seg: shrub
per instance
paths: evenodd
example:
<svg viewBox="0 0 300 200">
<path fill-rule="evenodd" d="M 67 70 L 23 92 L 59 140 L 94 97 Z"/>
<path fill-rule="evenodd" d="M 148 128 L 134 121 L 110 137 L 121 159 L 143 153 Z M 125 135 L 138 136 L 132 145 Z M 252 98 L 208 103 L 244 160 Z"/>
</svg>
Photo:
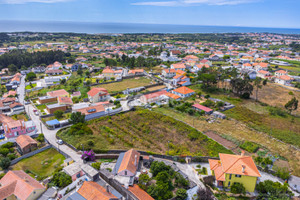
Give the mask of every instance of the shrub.
<svg viewBox="0 0 300 200">
<path fill-rule="evenodd" d="M 93 132 L 86 124 L 82 123 L 78 123 L 73 125 L 72 125 L 69 130 L 68 133 L 68 134 L 73 135 L 92 135 L 93 133 Z"/>
<path fill-rule="evenodd" d="M 290 198 L 294 195 L 293 194 L 289 189 L 287 184 L 282 185 L 282 184 L 278 182 L 274 182 L 270 180 L 265 180 L 267 181 L 261 182 L 256 186 L 256 189 L 259 193 L 258 199 L 268 199 L 271 195 L 272 199 L 292 199 Z"/>
<path fill-rule="evenodd" d="M 187 193 L 188 192 L 184 189 L 181 188 L 177 190 L 176 193 L 176 200 L 184 200 L 188 197 Z"/>
<path fill-rule="evenodd" d="M 14 143 L 12 142 L 8 142 L 2 145 L 1 146 L 0 148 L 9 148 L 7 149 L 14 147 Z"/>
<path fill-rule="evenodd" d="M 91 166 L 96 169 L 99 170 L 100 170 L 101 164 L 101 162 L 94 162 L 96 163 L 92 163 Z"/>
<path fill-rule="evenodd" d="M 276 116 L 277 114 L 277 116 L 286 117 L 286 115 L 287 113 L 283 110 L 279 108 L 274 107 L 270 107 L 269 110 L 270 115 Z"/>
<path fill-rule="evenodd" d="M 10 165 L 11 162 L 9 158 L 5 157 L 4 158 L 0 158 L 0 166 L 3 170 L 7 169 Z"/>
<path fill-rule="evenodd" d="M 276 168 L 276 173 L 274 174 L 284 180 L 288 180 L 290 178 L 290 174 L 287 168 L 278 168 L 277 170 Z"/>
<path fill-rule="evenodd" d="M 202 173 L 200 174 L 207 175 L 207 168 L 205 167 L 202 168 Z"/>
<path fill-rule="evenodd" d="M 8 155 L 9 151 L 9 149 L 7 148 L 0 148 L 0 154 L 4 156 L 5 157 Z"/>
<path fill-rule="evenodd" d="M 244 188 L 243 184 L 235 182 L 231 187 L 230 190 L 231 193 L 238 194 L 244 194 L 246 193 L 245 186 Z"/>
<path fill-rule="evenodd" d="M 64 112 L 62 110 L 58 110 L 54 112 L 54 114 L 55 118 L 60 119 L 63 117 Z"/>
<path fill-rule="evenodd" d="M 72 179 L 71 176 L 68 175 L 64 172 L 56 172 L 55 174 L 54 172 L 53 178 L 52 176 L 51 183 L 52 183 L 56 186 L 60 188 L 66 187 L 68 185 L 72 183 Z"/>
<path fill-rule="evenodd" d="M 90 146 L 94 146 L 94 141 L 90 140 L 88 140 L 87 144 Z"/>
<path fill-rule="evenodd" d="M 38 141 L 42 143 L 45 141 L 44 135 L 43 134 L 39 134 L 37 138 L 35 139 Z"/>
<path fill-rule="evenodd" d="M 249 141 L 245 141 L 244 143 L 240 145 L 240 149 L 241 148 L 251 153 L 255 153 L 259 148 L 259 147 L 258 145 L 254 143 Z"/>
</svg>

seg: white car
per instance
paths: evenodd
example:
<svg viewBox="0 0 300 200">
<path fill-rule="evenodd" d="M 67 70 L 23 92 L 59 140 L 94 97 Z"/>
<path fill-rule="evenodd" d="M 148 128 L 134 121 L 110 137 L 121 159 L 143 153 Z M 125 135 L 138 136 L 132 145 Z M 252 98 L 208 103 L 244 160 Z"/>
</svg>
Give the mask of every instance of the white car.
<svg viewBox="0 0 300 200">
<path fill-rule="evenodd" d="M 61 140 L 57 140 L 57 143 L 60 145 L 64 144 L 63 143 L 63 141 Z"/>
</svg>

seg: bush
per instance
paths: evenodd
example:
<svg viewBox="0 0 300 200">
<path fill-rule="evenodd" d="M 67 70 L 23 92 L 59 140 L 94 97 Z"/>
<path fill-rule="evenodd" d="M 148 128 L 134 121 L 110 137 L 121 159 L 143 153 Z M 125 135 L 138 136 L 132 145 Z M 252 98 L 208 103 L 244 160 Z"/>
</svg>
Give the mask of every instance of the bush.
<svg viewBox="0 0 300 200">
<path fill-rule="evenodd" d="M 73 125 L 72 125 L 69 130 L 68 133 L 68 134 L 73 135 L 92 135 L 93 133 L 93 132 L 86 124 L 82 123 L 78 123 Z"/>
<path fill-rule="evenodd" d="M 94 141 L 90 140 L 88 140 L 87 144 L 90 146 L 94 146 Z"/>
<path fill-rule="evenodd" d="M 54 114 L 55 118 L 60 119 L 63 117 L 64 112 L 62 110 L 58 110 L 54 112 Z"/>
<path fill-rule="evenodd" d="M 288 180 L 290 178 L 290 174 L 288 169 L 286 168 L 278 168 L 277 170 L 276 168 L 276 173 L 274 174 L 284 180 Z"/>
<path fill-rule="evenodd" d="M 9 158 L 5 157 L 4 158 L 0 158 L 0 166 L 3 170 L 7 169 L 10 165 L 11 162 Z"/>
<path fill-rule="evenodd" d="M 243 184 L 235 182 L 231 187 L 230 190 L 231 193 L 236 194 L 244 194 L 246 193 L 245 186 L 244 188 Z"/>
<path fill-rule="evenodd" d="M 58 173 L 54 173 L 53 178 L 52 176 L 51 183 L 52 183 L 56 186 L 60 188 L 66 187 L 67 186 L 72 183 L 72 179 L 71 176 L 68 175 L 64 172 L 56 172 Z"/>
<path fill-rule="evenodd" d="M 7 156 L 9 152 L 10 152 L 8 148 L 0 148 L 0 154 L 4 156 L 5 158 Z"/>
<path fill-rule="evenodd" d="M 91 166 L 96 169 L 99 170 L 100 170 L 101 164 L 101 162 L 94 162 L 96 163 L 92 163 Z"/>
<path fill-rule="evenodd" d="M 42 143 L 46 140 L 45 139 L 43 134 L 39 134 L 37 138 L 35 139 L 41 143 Z"/>
<path fill-rule="evenodd" d="M 241 148 L 251 153 L 255 153 L 259 148 L 259 147 L 258 145 L 254 143 L 249 141 L 245 141 L 244 143 L 240 145 L 240 149 Z"/>
<path fill-rule="evenodd" d="M 287 113 L 283 110 L 279 108 L 274 107 L 270 107 L 269 110 L 270 115 L 276 116 L 277 114 L 277 116 L 286 117 Z"/>
<path fill-rule="evenodd" d="M 177 190 L 176 193 L 176 200 L 184 200 L 188 197 L 187 193 L 188 192 L 184 189 L 181 188 Z"/>
<path fill-rule="evenodd" d="M 14 147 L 14 143 L 12 142 L 8 142 L 2 145 L 1 146 L 0 148 L 9 148 L 7 149 Z"/>
<path fill-rule="evenodd" d="M 291 199 L 292 196 L 294 196 L 293 194 L 289 189 L 287 184 L 282 185 L 282 184 L 278 182 L 274 182 L 270 180 L 265 180 L 267 181 L 261 182 L 256 186 L 256 189 L 259 193 L 258 199 L 267 199 L 270 197 L 272 197 L 272 199 Z"/>
</svg>

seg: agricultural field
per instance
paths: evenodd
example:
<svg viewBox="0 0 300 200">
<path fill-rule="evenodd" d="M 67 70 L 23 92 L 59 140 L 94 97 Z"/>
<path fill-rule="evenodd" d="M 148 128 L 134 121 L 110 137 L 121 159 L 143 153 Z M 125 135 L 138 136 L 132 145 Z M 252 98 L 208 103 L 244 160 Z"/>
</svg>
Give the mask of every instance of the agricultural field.
<svg viewBox="0 0 300 200">
<path fill-rule="evenodd" d="M 127 149 L 134 148 L 140 150 L 172 155 L 183 155 L 206 156 L 218 156 L 219 152 L 228 153 L 232 152 L 210 139 L 195 129 L 183 123 L 172 118 L 159 113 L 146 110 L 137 110 L 139 111 L 125 113 L 109 117 L 104 117 L 94 120 L 88 122 L 88 126 L 92 129 L 93 134 L 89 135 L 85 134 L 74 135 L 69 133 L 68 128 L 57 133 L 60 138 L 78 148 L 81 148 L 80 144 L 83 143 L 85 148 L 91 148 L 96 152 L 100 152 L 104 150 L 115 149 Z"/>
<path fill-rule="evenodd" d="M 126 79 L 125 79 L 120 82 L 111 83 L 102 85 L 94 86 L 92 87 L 102 87 L 106 89 L 110 93 L 115 93 L 120 92 L 127 89 L 128 88 L 135 88 L 144 86 L 152 84 L 154 84 L 155 83 L 151 80 L 147 78 L 143 77 L 136 77 L 138 78 Z"/>
<path fill-rule="evenodd" d="M 22 170 L 31 175 L 31 176 L 35 176 L 39 177 L 36 179 L 41 180 L 52 175 L 54 171 L 62 165 L 65 158 L 62 154 L 58 153 L 55 149 L 51 148 L 49 149 L 30 157 L 22 160 L 16 164 L 12 166 L 12 170 Z"/>
</svg>

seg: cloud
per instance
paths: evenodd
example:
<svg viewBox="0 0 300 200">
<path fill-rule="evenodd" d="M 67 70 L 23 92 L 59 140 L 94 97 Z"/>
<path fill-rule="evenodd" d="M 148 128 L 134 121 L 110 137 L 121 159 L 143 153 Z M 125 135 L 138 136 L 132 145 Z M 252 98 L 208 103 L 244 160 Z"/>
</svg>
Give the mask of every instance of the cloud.
<svg viewBox="0 0 300 200">
<path fill-rule="evenodd" d="M 251 3 L 259 1 L 260 0 L 178 0 L 174 1 L 156 1 L 140 2 L 132 3 L 132 5 L 136 5 L 153 6 L 192 6 L 204 4 L 209 5 L 216 5 L 220 6 L 225 5 L 236 5 L 240 4 Z"/>
<path fill-rule="evenodd" d="M 0 4 L 19 4 L 34 3 L 57 3 L 70 1 L 72 0 L 0 0 Z"/>
</svg>

